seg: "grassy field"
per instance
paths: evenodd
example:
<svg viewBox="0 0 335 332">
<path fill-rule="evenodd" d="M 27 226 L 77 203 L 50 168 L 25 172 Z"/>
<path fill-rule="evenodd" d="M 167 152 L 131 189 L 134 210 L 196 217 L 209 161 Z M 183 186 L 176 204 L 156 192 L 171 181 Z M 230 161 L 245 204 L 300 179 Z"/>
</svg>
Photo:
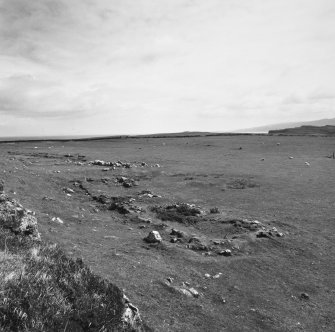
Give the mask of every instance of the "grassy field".
<svg viewBox="0 0 335 332">
<path fill-rule="evenodd" d="M 327 157 L 335 151 L 335 139 L 323 137 L 226 136 L 220 137 L 115 139 L 98 141 L 70 142 L 0 143 L 0 166 L 7 193 L 16 198 L 27 208 L 35 211 L 39 222 L 39 229 L 44 240 L 56 243 L 72 258 L 80 257 L 98 274 L 122 288 L 139 310 L 145 321 L 157 331 L 335 331 L 335 175 L 335 160 Z M 130 207 L 131 213 L 122 214 L 111 208 L 111 197 L 135 198 L 125 207 Z M 190 216 L 172 206 L 181 203 L 195 204 L 202 213 Z M 93 165 L 88 161 L 96 160 L 129 162 L 131 167 L 116 167 Z M 149 244 L 142 240 L 151 230 L 157 230 L 163 238 L 162 243 Z M 130 187 L 124 186 L 121 177 L 132 179 Z M 180 237 L 171 234 L 172 227 L 181 232 Z M 221 254 L 226 250 L 230 251 L 229 255 Z"/>
</svg>

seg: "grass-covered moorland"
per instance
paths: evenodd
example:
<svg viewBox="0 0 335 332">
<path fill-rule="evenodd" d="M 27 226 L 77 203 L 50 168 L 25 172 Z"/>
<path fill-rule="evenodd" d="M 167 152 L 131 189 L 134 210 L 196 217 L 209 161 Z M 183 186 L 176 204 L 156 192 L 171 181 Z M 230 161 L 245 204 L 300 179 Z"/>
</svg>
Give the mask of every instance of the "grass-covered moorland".
<svg viewBox="0 0 335 332">
<path fill-rule="evenodd" d="M 142 331 L 142 324 L 138 313 L 126 312 L 129 306 L 124 297 L 123 291 L 111 283 L 94 274 L 83 262 L 81 258 L 75 259 L 70 258 L 55 244 L 47 244 L 41 241 L 37 226 L 36 220 L 31 211 L 25 209 L 16 201 L 1 193 L 0 202 L 0 292 L 1 296 L 0 305 L 0 325 L 1 331 Z"/>
<path fill-rule="evenodd" d="M 12 144 L 0 144 L 0 165 L 8 194 L 18 199 L 25 208 L 35 211 L 42 242 L 56 243 L 58 247 L 37 245 L 33 250 L 29 247 L 18 254 L 14 251 L 16 238 L 2 242 L 1 273 L 6 273 L 7 295 L 2 291 L 2 310 L 10 310 L 23 325 L 25 315 L 34 306 L 33 320 L 50 328 L 38 313 L 43 303 L 54 302 L 45 313 L 58 319 L 57 312 L 67 318 L 58 320 L 62 330 L 86 329 L 90 323 L 91 329 L 115 305 L 108 302 L 109 295 L 117 301 L 119 292 L 108 283 L 125 292 L 150 327 L 158 331 L 335 331 L 335 280 L 333 271 L 335 253 L 333 244 L 335 239 L 334 206 L 335 188 L 335 161 L 330 157 L 335 149 L 334 139 L 326 137 L 243 136 L 115 139 L 77 142 L 24 142 Z M 24 278 L 41 285 L 51 285 L 39 299 Z M 144 240 L 151 231 L 158 231 L 163 241 L 151 244 Z M 27 302 L 19 289 L 29 289 L 34 299 Z M 20 293 L 23 300 L 23 313 L 15 309 Z M 53 264 L 61 266 L 58 274 Z M 54 280 L 47 279 L 52 275 L 57 276 Z M 89 276 L 88 267 L 95 275 Z"/>
</svg>

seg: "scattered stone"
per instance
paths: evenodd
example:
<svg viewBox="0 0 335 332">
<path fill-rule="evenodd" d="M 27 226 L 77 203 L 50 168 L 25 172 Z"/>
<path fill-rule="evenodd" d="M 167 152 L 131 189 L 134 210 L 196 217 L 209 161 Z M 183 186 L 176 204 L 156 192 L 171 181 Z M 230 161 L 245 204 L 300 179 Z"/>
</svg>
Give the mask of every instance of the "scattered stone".
<svg viewBox="0 0 335 332">
<path fill-rule="evenodd" d="M 165 285 L 179 293 L 186 296 L 191 298 L 192 297 L 197 298 L 201 295 L 200 294 L 195 288 L 190 288 L 185 285 L 185 283 L 184 282 L 182 286 L 173 286 L 172 284 L 173 279 L 171 277 L 166 283 L 165 281 Z M 170 281 L 171 279 L 172 281 Z"/>
<path fill-rule="evenodd" d="M 187 248 L 188 248 L 192 250 L 201 251 L 207 251 L 208 249 L 208 248 L 200 239 L 196 237 L 192 237 L 189 241 L 189 245 L 188 243 Z"/>
<path fill-rule="evenodd" d="M 149 243 L 158 243 L 162 242 L 162 239 L 158 231 L 151 231 L 145 239 L 144 237 L 144 241 L 148 242 Z"/>
<path fill-rule="evenodd" d="M 232 251 L 230 249 L 226 249 L 224 250 L 218 253 L 220 254 L 218 255 L 227 256 L 225 257 L 232 256 Z"/>
<path fill-rule="evenodd" d="M 61 218 L 57 217 L 53 217 L 51 220 L 54 222 L 59 222 L 57 223 L 63 224 L 64 222 Z"/>
<path fill-rule="evenodd" d="M 108 167 L 111 167 L 112 169 L 121 168 L 125 168 L 129 169 L 130 168 L 139 166 L 143 167 L 148 166 L 146 163 L 142 162 L 136 162 L 132 163 L 119 161 L 116 162 L 99 160 L 89 161 L 89 164 L 92 165 Z"/>
<path fill-rule="evenodd" d="M 44 200 L 49 201 L 53 201 L 56 199 L 46 196 L 45 196 L 41 199 Z"/>
<path fill-rule="evenodd" d="M 217 279 L 221 277 L 222 273 L 221 272 L 213 276 L 213 279 Z"/>
<path fill-rule="evenodd" d="M 182 231 L 180 231 L 176 229 L 172 228 L 170 235 L 177 236 L 177 238 L 182 238 L 186 237 L 186 234 Z"/>
<path fill-rule="evenodd" d="M 300 298 L 303 300 L 309 300 L 310 297 L 309 294 L 303 292 L 303 293 L 300 294 Z"/>
<path fill-rule="evenodd" d="M 152 220 L 149 218 L 144 218 L 140 216 L 138 216 L 137 219 L 139 222 L 147 223 L 148 224 L 152 223 Z"/>
<path fill-rule="evenodd" d="M 94 165 L 104 166 L 105 164 L 105 162 L 100 160 L 96 160 L 92 162 L 90 162 Z"/>
<path fill-rule="evenodd" d="M 138 193 L 138 196 L 141 198 L 145 197 L 150 198 L 161 198 L 161 196 L 159 195 L 154 194 L 149 190 L 143 190 L 142 192 Z"/>
<path fill-rule="evenodd" d="M 144 209 L 134 204 L 135 200 L 134 198 L 124 197 L 112 197 L 109 199 L 110 205 L 108 208 L 110 210 L 115 210 L 121 214 L 137 213 L 144 212 Z"/>
<path fill-rule="evenodd" d="M 123 176 L 118 178 L 117 177 L 116 181 L 121 184 L 126 188 L 131 188 L 129 187 L 137 186 L 138 184 L 135 180 L 130 178 L 124 177 Z"/>
<path fill-rule="evenodd" d="M 193 294 L 187 289 L 180 287 L 175 287 L 175 291 L 176 290 L 180 293 L 189 297 L 193 297 Z"/>
<path fill-rule="evenodd" d="M 279 237 L 283 237 L 284 235 L 283 233 L 278 231 L 276 227 L 274 227 L 270 229 L 266 228 L 267 227 L 262 226 L 262 228 L 256 232 L 256 237 L 259 238 L 269 238 L 275 236 Z"/>
<path fill-rule="evenodd" d="M 171 238 L 170 241 L 171 243 L 175 243 L 179 240 L 176 238 Z"/>
<path fill-rule="evenodd" d="M 205 278 L 211 278 L 211 275 L 207 273 L 203 276 L 205 276 Z"/>
<path fill-rule="evenodd" d="M 195 289 L 193 288 L 189 288 L 188 290 L 194 297 L 198 298 L 200 296 L 199 292 Z"/>
</svg>

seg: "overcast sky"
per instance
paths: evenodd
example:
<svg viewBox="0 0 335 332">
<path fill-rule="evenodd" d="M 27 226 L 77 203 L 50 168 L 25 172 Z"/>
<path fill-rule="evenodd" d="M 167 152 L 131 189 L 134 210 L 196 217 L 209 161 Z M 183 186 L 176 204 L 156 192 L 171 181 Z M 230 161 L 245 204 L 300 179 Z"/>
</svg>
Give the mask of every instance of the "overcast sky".
<svg viewBox="0 0 335 332">
<path fill-rule="evenodd" d="M 108 134 L 169 132 L 189 130 L 224 131 L 272 123 L 335 117 L 335 0 L 0 0 L 0 136 L 13 135 Z"/>
</svg>

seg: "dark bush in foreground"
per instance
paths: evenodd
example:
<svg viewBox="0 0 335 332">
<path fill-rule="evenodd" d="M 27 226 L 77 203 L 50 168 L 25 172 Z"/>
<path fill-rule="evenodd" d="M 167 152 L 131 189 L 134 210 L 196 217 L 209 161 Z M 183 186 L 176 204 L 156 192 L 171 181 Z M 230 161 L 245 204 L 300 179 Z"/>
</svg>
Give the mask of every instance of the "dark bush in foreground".
<svg viewBox="0 0 335 332">
<path fill-rule="evenodd" d="M 122 317 L 124 306 L 123 293 L 119 288 L 95 275 L 79 260 L 75 261 L 69 258 L 56 246 L 45 246 L 31 249 L 24 259 L 25 265 L 20 271 L 9 276 L 2 286 L 2 293 L 0 305 L 0 327 L 10 331 L 71 331 L 75 325 L 78 331 L 132 331 L 122 324 Z"/>
</svg>

